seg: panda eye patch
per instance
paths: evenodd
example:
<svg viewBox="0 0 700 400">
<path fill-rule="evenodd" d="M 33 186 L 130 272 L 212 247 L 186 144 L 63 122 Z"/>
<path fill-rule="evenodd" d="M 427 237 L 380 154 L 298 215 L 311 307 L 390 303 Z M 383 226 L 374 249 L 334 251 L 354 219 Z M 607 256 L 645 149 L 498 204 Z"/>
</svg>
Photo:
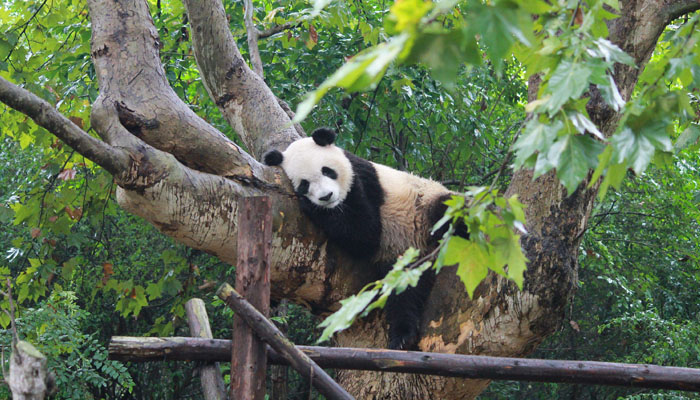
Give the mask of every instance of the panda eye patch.
<svg viewBox="0 0 700 400">
<path fill-rule="evenodd" d="M 309 187 L 309 181 L 302 179 L 298 187 L 297 188 L 297 193 L 301 195 L 305 195 L 308 193 Z"/>
<path fill-rule="evenodd" d="M 328 167 L 323 167 L 322 170 L 322 174 L 332 179 L 337 179 L 338 175 L 337 175 L 336 171 Z"/>
</svg>

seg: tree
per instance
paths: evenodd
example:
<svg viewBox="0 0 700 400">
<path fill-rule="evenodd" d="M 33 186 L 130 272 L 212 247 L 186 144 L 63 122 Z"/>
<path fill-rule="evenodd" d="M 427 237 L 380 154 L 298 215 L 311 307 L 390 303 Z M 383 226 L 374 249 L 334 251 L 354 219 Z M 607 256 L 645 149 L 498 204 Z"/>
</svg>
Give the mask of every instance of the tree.
<svg viewBox="0 0 700 400">
<path fill-rule="evenodd" d="M 271 196 L 275 218 L 271 278 L 274 296 L 295 298 L 318 312 L 328 311 L 340 300 L 357 292 L 368 279 L 361 266 L 341 254 L 300 214 L 291 188 L 279 171 L 263 167 L 257 160 L 272 147 L 281 149 L 300 136 L 300 129 L 291 124 L 289 109 L 271 92 L 260 75 L 249 68 L 231 35 L 223 4 L 212 0 L 185 0 L 192 44 L 201 75 L 210 97 L 245 146 L 247 152 L 194 113 L 169 86 L 159 55 L 160 41 L 146 2 L 89 0 L 92 29 L 91 53 L 101 92 L 92 105 L 91 126 L 103 140 L 88 136 L 79 126 L 57 113 L 53 107 L 3 79 L 0 83 L 0 101 L 24 113 L 76 150 L 112 174 L 118 186 L 117 197 L 120 207 L 147 220 L 165 234 L 193 248 L 213 254 L 226 263 L 235 264 L 237 203 L 241 196 L 264 195 Z M 664 140 L 653 141 L 651 150 L 620 158 L 608 158 L 606 178 L 589 185 L 590 156 L 572 168 L 551 159 L 547 169 L 558 168 L 533 180 L 533 171 L 525 168 L 514 173 L 506 194 L 517 194 L 526 207 L 527 233 L 521 244 L 529 261 L 523 291 L 497 274 L 490 274 L 470 299 L 450 267 L 439 275 L 425 314 L 421 350 L 511 356 L 528 355 L 556 328 L 575 289 L 578 269 L 577 252 L 599 189 L 625 173 L 628 164 L 641 170 Z M 611 77 L 622 101 L 629 101 L 663 31 L 669 23 L 700 8 L 695 1 L 678 1 L 668 4 L 649 1 L 621 1 L 618 18 L 598 21 L 597 29 L 606 29 L 608 40 L 632 57 L 627 64 L 615 63 Z M 342 384 L 360 398 L 470 398 L 479 394 L 488 383 L 431 377 L 346 372 L 338 374 Z M 586 91 L 583 106 L 594 126 L 583 130 L 610 138 L 621 124 L 628 124 L 629 117 L 611 104 L 610 84 L 578 79 L 577 70 L 557 61 L 565 77 L 545 75 L 545 94 L 559 102 L 548 116 L 554 121 L 565 102 L 574 102 Z M 513 39 L 488 30 L 498 25 L 505 30 L 517 26 L 508 21 L 526 12 L 542 12 L 541 19 L 557 18 L 549 12 L 518 7 L 519 15 L 509 13 L 517 5 L 503 1 L 486 10 L 494 19 L 478 27 L 494 66 L 500 69 L 500 59 L 513 45 Z M 344 346 L 385 347 L 384 320 L 374 313 L 337 337 L 337 343 Z M 573 157 L 595 146 L 594 158 L 603 152 L 588 135 L 569 136 L 580 143 L 569 144 Z M 582 25 L 598 16 L 574 5 L 560 8 L 569 12 L 570 25 Z M 534 74 L 529 83 L 529 98 L 535 104 L 542 75 Z M 550 149 L 531 147 L 527 154 L 521 141 L 515 156 L 533 161 L 530 155 Z M 549 60 L 527 66 L 532 69 L 554 69 Z M 411 26 L 410 13 L 396 25 Z M 596 13 L 610 12 L 611 6 L 598 5 Z M 545 38 L 556 38 L 554 31 L 538 42 L 544 47 Z M 525 130 L 522 137 L 532 137 L 534 129 Z M 633 162 L 646 159 L 643 167 Z M 614 46 L 607 52 L 615 58 Z M 522 30 L 514 29 L 516 38 Z"/>
</svg>

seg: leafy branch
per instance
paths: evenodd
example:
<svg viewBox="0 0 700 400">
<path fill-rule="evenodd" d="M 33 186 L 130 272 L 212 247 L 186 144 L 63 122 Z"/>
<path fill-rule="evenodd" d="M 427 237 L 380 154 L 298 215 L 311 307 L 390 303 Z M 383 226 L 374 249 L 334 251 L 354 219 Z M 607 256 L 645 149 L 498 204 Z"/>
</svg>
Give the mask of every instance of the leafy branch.
<svg viewBox="0 0 700 400">
<path fill-rule="evenodd" d="M 456 273 L 465 286 L 469 296 L 473 297 L 476 288 L 490 270 L 513 281 L 522 288 L 527 259 L 522 252 L 520 245 L 520 235 L 513 233 L 517 230 L 525 234 L 523 207 L 516 196 L 506 199 L 498 195 L 498 191 L 480 187 L 473 187 L 466 194 L 471 199 L 468 203 L 463 196 L 454 196 L 445 202 L 448 208 L 443 218 L 436 223 L 432 230 L 433 234 L 445 225 L 449 225 L 438 245 L 431 251 L 419 258 L 419 251 L 411 247 L 398 258 L 391 271 L 382 279 L 369 283 L 355 295 L 340 301 L 341 308 L 324 320 L 319 326 L 324 328 L 318 342 L 328 340 L 334 333 L 348 328 L 358 316 L 363 317 L 373 310 L 384 307 L 388 298 L 393 294 L 398 295 L 410 286 L 415 288 L 424 272 L 431 268 L 437 273 L 443 266 L 457 265 Z M 455 235 L 455 226 L 465 226 L 469 231 L 469 240 Z"/>
</svg>

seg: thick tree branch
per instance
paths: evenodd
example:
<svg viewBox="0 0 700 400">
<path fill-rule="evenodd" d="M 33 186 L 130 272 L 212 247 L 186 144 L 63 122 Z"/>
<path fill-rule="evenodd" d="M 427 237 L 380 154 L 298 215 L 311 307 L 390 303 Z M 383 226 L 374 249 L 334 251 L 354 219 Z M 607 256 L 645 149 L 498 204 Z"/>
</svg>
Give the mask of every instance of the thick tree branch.
<svg viewBox="0 0 700 400">
<path fill-rule="evenodd" d="M 224 176 L 259 176 L 263 167 L 224 135 L 195 114 L 185 103 L 180 100 L 169 85 L 159 58 L 160 40 L 149 13 L 147 2 L 134 0 L 116 2 L 109 0 L 88 0 L 92 24 L 92 55 L 100 86 L 100 102 L 106 101 L 117 107 L 121 123 L 134 135 L 156 148 L 172 154 L 179 160 L 191 168 Z"/>
<path fill-rule="evenodd" d="M 346 258 L 333 246 L 328 245 L 322 235 L 299 210 L 297 200 L 287 180 L 278 169 L 263 167 L 244 152 L 239 158 L 229 153 L 229 159 L 237 163 L 234 170 L 225 174 L 227 178 L 197 171 L 180 164 L 183 159 L 196 161 L 196 157 L 182 152 L 175 146 L 163 146 L 177 154 L 177 159 L 149 143 L 161 145 L 181 138 L 171 136 L 173 132 L 181 132 L 185 140 L 180 146 L 208 131 L 197 130 L 201 120 L 188 111 L 176 112 L 171 120 L 163 121 L 164 116 L 171 116 L 173 111 L 162 111 L 165 106 L 179 107 L 166 98 L 171 90 L 161 79 L 162 67 L 156 63 L 157 49 L 153 44 L 154 29 L 144 2 L 137 0 L 90 0 L 93 23 L 93 55 L 100 79 L 102 93 L 93 106 L 92 121 L 95 128 L 105 139 L 129 151 L 132 164 L 119 180 L 117 199 L 122 208 L 149 221 L 165 234 L 189 246 L 215 255 L 225 262 L 236 264 L 236 244 L 238 201 L 241 196 L 269 195 L 273 206 L 273 233 L 271 282 L 273 298 L 289 298 L 323 311 L 339 300 L 352 294 L 370 279 L 370 274 L 352 272 L 364 269 Z M 130 106 L 125 118 L 122 104 L 135 104 L 159 111 L 146 120 Z M 260 118 L 266 117 L 265 110 L 249 109 Z M 248 83 L 265 84 L 253 72 L 247 69 L 256 80 Z M 206 148 L 193 143 L 197 152 Z M 220 146 L 229 148 L 228 142 L 218 142 Z M 135 87 L 129 91 L 128 81 Z M 275 108 L 283 113 L 275 101 Z M 130 60 L 116 65 L 119 60 Z"/>
<path fill-rule="evenodd" d="M 111 146 L 89 135 L 67 118 L 62 115 L 49 103 L 28 91 L 0 77 L 0 101 L 32 118 L 37 124 L 43 127 L 77 151 L 104 168 L 112 174 L 116 174 L 126 169 L 129 163 L 129 159 L 127 153 Z"/>
<path fill-rule="evenodd" d="M 696 0 L 684 0 L 680 1 L 673 1 L 666 5 L 665 6 L 663 11 L 666 17 L 667 24 L 671 22 L 675 19 L 691 13 L 696 11 L 700 9 L 700 1 Z"/>
<path fill-rule="evenodd" d="M 252 0 L 244 0 L 244 8 L 245 6 L 244 18 L 247 34 L 247 39 L 248 49 L 250 56 L 250 61 L 253 66 L 253 70 L 262 78 L 264 79 L 264 73 L 261 59 L 258 46 L 258 42 L 259 32 L 253 21 L 254 8 Z"/>
<path fill-rule="evenodd" d="M 299 138 L 287 115 L 278 104 L 275 97 L 259 75 L 253 72 L 242 57 L 231 34 L 221 0 L 184 0 L 187 10 L 191 26 L 193 45 L 196 59 L 205 84 L 210 95 L 228 121 L 241 138 L 250 152 L 259 159 L 263 153 L 273 148 L 284 149 L 291 142 Z"/>
</svg>

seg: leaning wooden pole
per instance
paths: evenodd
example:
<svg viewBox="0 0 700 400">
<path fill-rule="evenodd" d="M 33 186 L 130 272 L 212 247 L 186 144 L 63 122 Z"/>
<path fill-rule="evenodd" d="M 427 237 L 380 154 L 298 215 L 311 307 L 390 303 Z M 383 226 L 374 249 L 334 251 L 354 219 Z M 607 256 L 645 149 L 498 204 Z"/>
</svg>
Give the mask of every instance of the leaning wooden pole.
<svg viewBox="0 0 700 400">
<path fill-rule="evenodd" d="M 691 391 L 700 393 L 700 369 L 651 365 L 585 361 L 528 359 L 421 352 L 352 348 L 335 348 L 311 346 L 296 346 L 323 368 L 348 369 L 409 373 L 480 379 L 529 381 L 622 386 L 626 387 Z M 109 345 L 109 358 L 124 361 L 203 360 L 226 360 L 230 353 L 231 341 L 219 339 L 209 340 L 181 337 L 159 338 L 129 337 L 113 337 Z M 272 349 L 268 349 L 269 363 L 288 363 Z"/>
<path fill-rule="evenodd" d="M 330 400 L 349 400 L 354 398 L 337 383 L 322 369 L 285 337 L 274 324 L 259 312 L 229 285 L 225 283 L 216 291 L 218 296 L 241 317 L 245 320 L 260 338 L 266 342 L 298 372 L 305 378 L 310 380 L 311 384 L 323 395 Z"/>
<path fill-rule="evenodd" d="M 211 362 L 200 367 L 199 372 L 204 400 L 225 400 L 228 398 L 226 394 L 224 382 L 222 378 L 218 362 Z M 185 307 L 191 336 L 198 338 L 212 339 L 213 337 L 204 302 L 200 299 L 194 298 L 185 303 Z"/>
<path fill-rule="evenodd" d="M 272 233 L 271 203 L 269 197 L 244 197 L 239 203 L 238 233 L 237 240 L 236 290 L 265 317 L 269 315 L 270 282 L 269 277 L 269 257 Z M 265 343 L 258 338 L 246 322 L 236 312 L 233 322 L 233 346 L 231 356 L 231 382 L 230 395 L 231 399 L 246 399 L 263 400 L 265 396 L 265 384 L 267 356 Z"/>
</svg>

